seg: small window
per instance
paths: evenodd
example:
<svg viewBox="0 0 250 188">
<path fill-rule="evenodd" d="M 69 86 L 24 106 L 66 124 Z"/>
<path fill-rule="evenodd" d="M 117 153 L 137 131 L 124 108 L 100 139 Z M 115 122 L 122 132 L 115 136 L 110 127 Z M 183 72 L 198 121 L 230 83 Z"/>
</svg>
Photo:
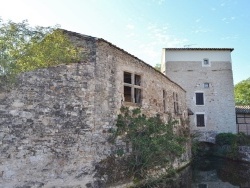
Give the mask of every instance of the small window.
<svg viewBox="0 0 250 188">
<path fill-rule="evenodd" d="M 209 83 L 204 83 L 204 88 L 209 88 Z"/>
<path fill-rule="evenodd" d="M 198 188 L 207 188 L 207 184 L 198 184 Z"/>
<path fill-rule="evenodd" d="M 207 58 L 203 59 L 203 64 L 201 65 L 206 66 L 210 66 L 210 64 L 209 59 L 205 59 Z"/>
<path fill-rule="evenodd" d="M 196 105 L 204 105 L 204 97 L 203 93 L 195 93 L 196 97 Z"/>
<path fill-rule="evenodd" d="M 165 90 L 163 90 L 163 108 L 164 112 L 167 112 L 167 94 Z"/>
<path fill-rule="evenodd" d="M 141 81 L 141 76 L 136 74 L 133 74 L 128 72 L 124 72 L 124 101 L 127 102 L 137 103 L 137 104 L 141 103 L 142 97 L 141 98 L 142 94 Z"/>
<path fill-rule="evenodd" d="M 179 107 L 178 98 L 178 94 L 175 92 L 173 92 L 173 96 L 174 106 L 174 113 L 177 114 L 179 113 Z"/>
<path fill-rule="evenodd" d="M 124 86 L 124 100 L 127 102 L 132 102 L 132 88 L 128 86 Z"/>
<path fill-rule="evenodd" d="M 134 102 L 137 103 L 141 103 L 141 89 L 137 88 L 134 88 Z"/>
<path fill-rule="evenodd" d="M 127 72 L 124 72 L 124 83 L 132 84 L 132 74 Z"/>
<path fill-rule="evenodd" d="M 197 127 L 205 127 L 205 115 L 203 114 L 196 114 L 196 123 Z"/>
<path fill-rule="evenodd" d="M 136 85 L 140 86 L 141 84 L 141 76 L 139 75 L 135 75 L 135 85 Z"/>
</svg>

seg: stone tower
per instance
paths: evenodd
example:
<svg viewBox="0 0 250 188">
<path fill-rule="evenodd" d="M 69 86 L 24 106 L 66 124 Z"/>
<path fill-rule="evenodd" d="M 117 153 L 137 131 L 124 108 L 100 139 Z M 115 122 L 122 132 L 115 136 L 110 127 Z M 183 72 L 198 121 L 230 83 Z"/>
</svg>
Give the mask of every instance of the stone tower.
<svg viewBox="0 0 250 188">
<path fill-rule="evenodd" d="M 200 132 L 200 140 L 203 141 L 213 142 L 217 133 L 226 132 L 236 133 L 235 111 L 234 90 L 232 69 L 231 56 L 232 48 L 164 48 L 162 54 L 161 71 L 167 76 L 182 87 L 187 91 L 187 103 L 189 108 L 193 113 L 190 119 L 191 132 Z"/>
</svg>

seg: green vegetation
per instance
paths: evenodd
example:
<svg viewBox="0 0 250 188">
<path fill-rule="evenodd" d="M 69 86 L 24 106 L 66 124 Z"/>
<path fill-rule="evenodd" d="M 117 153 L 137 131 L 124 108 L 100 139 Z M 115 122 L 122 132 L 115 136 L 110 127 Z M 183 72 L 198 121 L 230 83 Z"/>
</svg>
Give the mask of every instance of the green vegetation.
<svg viewBox="0 0 250 188">
<path fill-rule="evenodd" d="M 174 134 L 173 130 L 173 126 L 177 122 L 170 118 L 168 123 L 164 123 L 159 116 L 151 117 L 147 118 L 145 115 L 141 114 L 140 109 L 129 110 L 127 107 L 121 107 L 121 113 L 118 117 L 117 122 L 117 129 L 113 131 L 113 135 L 112 140 L 115 141 L 120 140 L 125 143 L 127 143 L 127 149 L 129 148 L 130 152 L 127 151 L 129 155 L 127 162 L 127 167 L 129 168 L 130 172 L 134 178 L 139 180 L 143 178 L 147 177 L 149 170 L 157 170 L 156 167 L 159 169 L 164 168 L 171 164 L 176 157 L 180 157 L 185 150 L 184 146 L 187 141 L 186 137 Z M 126 156 L 126 151 L 119 149 L 116 154 L 120 156 Z"/>
<path fill-rule="evenodd" d="M 154 67 L 155 69 L 161 72 L 161 64 L 156 64 Z"/>
<path fill-rule="evenodd" d="M 235 93 L 235 99 L 236 105 L 250 105 L 250 78 L 247 79 L 242 81 L 235 85 L 234 91 Z"/>
<path fill-rule="evenodd" d="M 238 151 L 238 147 L 241 146 L 250 146 L 250 136 L 248 136 L 242 133 L 238 134 L 226 133 L 221 133 L 216 136 L 216 146 L 215 146 L 213 154 L 218 156 L 225 157 L 236 160 L 240 159 L 241 157 Z"/>
<path fill-rule="evenodd" d="M 250 146 L 250 136 L 246 135 L 242 133 L 237 134 L 227 133 L 221 133 L 216 136 L 215 144 L 203 142 L 199 142 L 196 138 L 200 136 L 194 136 L 194 138 L 192 142 L 192 156 L 195 161 L 200 161 L 200 159 L 205 157 L 208 156 L 216 156 L 228 158 L 236 160 L 240 160 L 241 156 L 238 151 L 239 146 Z"/>
<path fill-rule="evenodd" d="M 203 149 L 200 145 L 200 143 L 198 139 L 197 139 L 199 136 L 199 134 L 195 133 L 197 134 L 191 134 L 191 147 L 192 159 L 195 159 L 202 153 Z"/>
<path fill-rule="evenodd" d="M 0 18 L 0 74 L 1 78 L 0 83 L 1 84 L 8 82 L 12 82 L 18 73 L 34 70 L 39 68 L 43 68 L 60 64 L 77 62 L 81 59 L 82 55 L 78 48 L 74 46 L 63 32 L 63 31 L 55 27 L 30 27 L 27 21 L 23 21 L 20 23 L 16 23 L 11 21 L 5 22 Z"/>
<path fill-rule="evenodd" d="M 237 134 L 227 133 L 221 133 L 216 136 L 216 144 L 220 146 L 226 145 L 230 145 L 231 146 L 235 144 L 238 146 L 242 145 L 246 145 L 250 146 L 250 136 L 246 135 L 242 133 Z"/>
</svg>

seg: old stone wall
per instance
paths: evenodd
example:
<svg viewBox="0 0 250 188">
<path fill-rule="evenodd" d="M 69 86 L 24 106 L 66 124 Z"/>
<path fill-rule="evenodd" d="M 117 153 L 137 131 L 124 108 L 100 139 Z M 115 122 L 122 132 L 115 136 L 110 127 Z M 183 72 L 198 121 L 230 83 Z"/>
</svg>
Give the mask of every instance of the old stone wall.
<svg viewBox="0 0 250 188">
<path fill-rule="evenodd" d="M 114 126 L 121 105 L 136 107 L 141 107 L 144 113 L 150 116 L 160 114 L 167 120 L 170 115 L 180 120 L 179 126 L 187 127 L 187 123 L 181 123 L 181 119 L 187 119 L 187 108 L 185 98 L 185 92 L 182 88 L 148 65 L 131 55 L 106 41 L 71 32 L 67 32 L 73 42 L 86 53 L 83 59 L 80 63 L 57 66 L 25 73 L 20 75 L 16 87 L 9 90 L 0 90 L 0 187 L 104 187 L 105 177 L 96 176 L 96 165 L 112 153 L 113 147 L 108 141 L 109 129 Z M 123 71 L 140 74 L 142 79 L 142 104 L 125 103 L 123 93 Z M 173 92 L 178 93 L 179 114 L 174 113 Z M 164 111 L 162 103 L 162 93 L 164 89 L 167 93 L 167 110 Z M 190 154 L 188 151 L 184 156 L 186 161 L 189 160 Z"/>
<path fill-rule="evenodd" d="M 174 118 L 188 118 L 187 114 L 186 93 L 184 89 L 168 78 L 161 73 L 157 71 L 153 68 L 140 60 L 121 50 L 111 45 L 105 41 L 99 41 L 98 50 L 98 56 L 101 61 L 99 65 L 105 62 L 106 66 L 105 68 L 101 67 L 100 69 L 105 71 L 107 68 L 111 71 L 106 73 L 111 75 L 113 70 L 115 77 L 115 84 L 117 88 L 115 102 L 119 108 L 121 105 L 137 107 L 143 108 L 142 109 L 145 114 L 150 116 L 158 114 L 168 117 L 170 113 Z M 142 104 L 137 104 L 124 101 L 123 95 L 124 91 L 124 83 L 123 76 L 124 72 L 128 72 L 133 74 L 137 74 L 141 76 L 142 100 Z M 178 99 L 179 113 L 174 113 L 174 103 L 173 94 L 174 92 L 178 94 Z M 163 101 L 163 90 L 167 91 L 166 92 L 166 109 L 164 112 Z M 110 69 L 111 64 L 115 66 L 114 70 Z"/>
<path fill-rule="evenodd" d="M 223 132 L 229 132 L 236 133 L 235 112 L 235 108 L 233 86 L 233 80 L 231 58 L 231 50 L 174 50 L 167 50 L 163 54 L 165 58 L 163 58 L 166 69 L 164 70 L 166 75 L 182 86 L 187 92 L 187 100 L 188 106 L 195 115 L 190 116 L 190 127 L 193 132 L 200 132 L 200 141 L 214 142 L 216 134 Z M 196 114 L 204 114 L 205 126 L 198 127 L 196 121 Z M 195 92 L 203 93 L 204 99 L 204 105 L 196 105 L 196 99 Z M 209 66 L 203 66 L 203 59 L 206 58 L 209 60 Z M 204 83 L 209 84 L 208 87 L 204 87 Z"/>
<path fill-rule="evenodd" d="M 247 162 L 249 162 L 250 164 L 250 146 L 239 146 L 239 152 L 241 155 L 241 160 Z"/>
</svg>

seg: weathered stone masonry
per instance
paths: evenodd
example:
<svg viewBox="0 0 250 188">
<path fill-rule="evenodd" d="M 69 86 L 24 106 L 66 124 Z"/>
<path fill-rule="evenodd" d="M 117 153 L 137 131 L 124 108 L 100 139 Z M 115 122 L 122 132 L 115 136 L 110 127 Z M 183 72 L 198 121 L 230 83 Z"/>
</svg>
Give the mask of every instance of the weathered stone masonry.
<svg viewBox="0 0 250 188">
<path fill-rule="evenodd" d="M 231 53 L 234 49 L 228 48 L 163 48 L 162 65 L 162 71 L 171 79 L 182 86 L 187 92 L 187 102 L 188 106 L 195 115 L 190 116 L 190 128 L 192 132 L 199 133 L 200 137 L 199 136 L 200 141 L 215 142 L 215 136 L 219 133 L 228 132 L 236 133 L 235 112 L 234 92 Z"/>
<path fill-rule="evenodd" d="M 132 55 L 104 40 L 75 33 L 67 32 L 76 45 L 84 49 L 86 53 L 86 57 L 80 63 L 57 66 L 25 73 L 19 76 L 17 86 L 10 91 L 0 90 L 0 187 L 16 187 L 20 186 L 43 187 L 62 187 L 66 186 L 77 187 L 100 187 L 105 185 L 105 180 L 95 177 L 95 165 L 112 153 L 113 148 L 107 141 L 109 135 L 108 130 L 115 125 L 116 118 L 122 105 L 141 107 L 143 112 L 148 115 L 161 114 L 166 120 L 169 114 L 178 119 L 187 119 L 187 108 L 185 100 L 185 91 L 162 74 Z M 124 102 L 123 89 L 124 82 L 123 77 L 124 71 L 141 75 L 142 99 L 141 104 Z M 174 113 L 173 93 L 178 93 L 178 113 Z M 167 109 L 164 113 L 163 100 L 163 90 L 166 91 Z"/>
</svg>

